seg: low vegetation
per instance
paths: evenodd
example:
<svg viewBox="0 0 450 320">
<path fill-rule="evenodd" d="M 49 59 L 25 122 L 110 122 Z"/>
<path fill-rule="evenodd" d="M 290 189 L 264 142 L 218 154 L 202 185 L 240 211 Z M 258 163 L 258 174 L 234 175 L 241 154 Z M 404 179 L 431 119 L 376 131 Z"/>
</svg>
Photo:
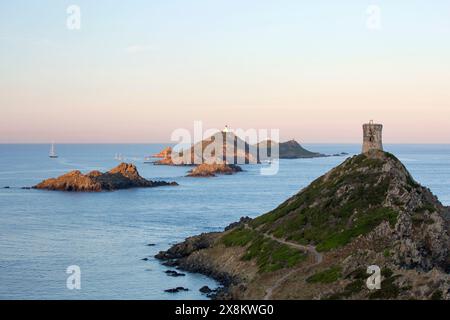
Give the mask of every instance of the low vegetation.
<svg viewBox="0 0 450 320">
<path fill-rule="evenodd" d="M 326 284 L 335 282 L 336 281 L 340 278 L 341 278 L 341 267 L 339 266 L 334 266 L 330 268 L 319 272 L 318 272 L 306 279 L 307 283 L 322 283 Z"/>
<path fill-rule="evenodd" d="M 221 241 L 226 246 L 246 246 L 246 253 L 240 258 L 246 261 L 255 260 L 259 268 L 259 272 L 270 272 L 285 268 L 293 267 L 300 262 L 306 259 L 305 255 L 299 251 L 288 246 L 267 238 L 258 232 L 253 230 L 241 227 L 231 231 L 223 236 Z"/>
<path fill-rule="evenodd" d="M 266 232 L 272 233 L 276 237 L 297 242 L 301 244 L 311 244 L 316 245 L 318 250 L 325 251 L 344 246 L 354 238 L 369 232 L 383 221 L 388 221 L 393 227 L 397 220 L 397 212 L 392 209 L 383 206 L 391 181 L 390 175 L 382 175 L 382 169 L 385 161 L 375 158 L 371 158 L 364 155 L 360 155 L 348 160 L 325 176 L 319 178 L 308 187 L 272 211 L 253 220 L 252 226 Z"/>
</svg>

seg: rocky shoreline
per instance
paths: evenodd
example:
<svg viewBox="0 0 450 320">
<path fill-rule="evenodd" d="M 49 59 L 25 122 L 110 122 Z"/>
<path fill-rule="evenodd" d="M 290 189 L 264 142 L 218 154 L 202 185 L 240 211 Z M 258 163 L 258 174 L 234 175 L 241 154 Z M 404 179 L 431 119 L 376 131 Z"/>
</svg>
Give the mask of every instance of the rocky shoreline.
<svg viewBox="0 0 450 320">
<path fill-rule="evenodd" d="M 209 292 L 210 299 L 227 300 L 232 298 L 229 292 L 230 286 L 239 286 L 243 281 L 239 275 L 228 271 L 227 268 L 222 268 L 216 263 L 208 257 L 198 253 L 200 250 L 212 248 L 223 232 L 211 232 L 209 233 L 203 233 L 199 235 L 190 237 L 179 243 L 175 244 L 165 251 L 161 251 L 153 257 L 160 260 L 163 265 L 176 268 L 188 272 L 202 274 L 217 281 L 221 286 Z M 239 221 L 229 224 L 224 230 L 224 232 L 243 225 L 252 220 L 248 217 L 242 217 Z"/>
</svg>

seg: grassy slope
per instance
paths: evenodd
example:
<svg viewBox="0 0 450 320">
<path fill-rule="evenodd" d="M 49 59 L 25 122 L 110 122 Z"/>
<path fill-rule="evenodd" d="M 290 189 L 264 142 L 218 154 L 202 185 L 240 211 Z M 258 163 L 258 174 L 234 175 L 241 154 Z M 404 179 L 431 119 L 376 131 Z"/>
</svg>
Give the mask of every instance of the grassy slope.
<svg viewBox="0 0 450 320">
<path fill-rule="evenodd" d="M 388 221 L 392 225 L 396 223 L 397 213 L 393 208 L 383 206 L 391 181 L 391 177 L 382 171 L 385 160 L 359 155 L 348 160 L 333 170 L 327 175 L 316 180 L 308 187 L 273 210 L 253 220 L 251 226 L 262 231 L 270 233 L 277 237 L 297 242 L 301 244 L 311 244 L 316 245 L 319 251 L 327 251 L 345 245 L 358 235 L 365 234 L 372 230 L 383 221 Z M 388 158 L 394 156 L 386 154 Z"/>
</svg>

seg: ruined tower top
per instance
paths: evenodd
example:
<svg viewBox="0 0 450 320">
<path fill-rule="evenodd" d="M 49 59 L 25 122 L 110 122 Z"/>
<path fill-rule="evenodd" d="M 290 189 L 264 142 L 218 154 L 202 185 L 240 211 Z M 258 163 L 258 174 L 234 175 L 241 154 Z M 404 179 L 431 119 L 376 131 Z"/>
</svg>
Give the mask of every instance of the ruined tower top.
<svg viewBox="0 0 450 320">
<path fill-rule="evenodd" d="M 363 124 L 363 144 L 362 153 L 366 153 L 370 151 L 371 150 L 383 150 L 382 137 L 382 133 L 383 125 L 381 124 L 375 124 L 372 119 L 369 123 Z"/>
</svg>

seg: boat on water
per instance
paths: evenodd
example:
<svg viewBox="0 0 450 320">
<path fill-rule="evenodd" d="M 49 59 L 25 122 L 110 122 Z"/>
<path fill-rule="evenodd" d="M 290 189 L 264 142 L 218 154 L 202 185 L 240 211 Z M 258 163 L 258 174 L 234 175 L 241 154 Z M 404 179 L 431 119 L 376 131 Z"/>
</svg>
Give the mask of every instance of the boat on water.
<svg viewBox="0 0 450 320">
<path fill-rule="evenodd" d="M 123 155 L 121 154 L 117 154 L 116 152 L 114 159 L 117 161 L 123 161 L 124 159 Z"/>
<path fill-rule="evenodd" d="M 150 156 L 146 156 L 145 158 L 144 156 L 144 161 L 142 162 L 147 163 L 154 163 L 154 161 L 152 157 Z"/>
<path fill-rule="evenodd" d="M 50 159 L 51 158 L 58 158 L 58 155 L 56 153 L 54 143 L 52 143 L 51 146 L 49 154 Z"/>
</svg>

